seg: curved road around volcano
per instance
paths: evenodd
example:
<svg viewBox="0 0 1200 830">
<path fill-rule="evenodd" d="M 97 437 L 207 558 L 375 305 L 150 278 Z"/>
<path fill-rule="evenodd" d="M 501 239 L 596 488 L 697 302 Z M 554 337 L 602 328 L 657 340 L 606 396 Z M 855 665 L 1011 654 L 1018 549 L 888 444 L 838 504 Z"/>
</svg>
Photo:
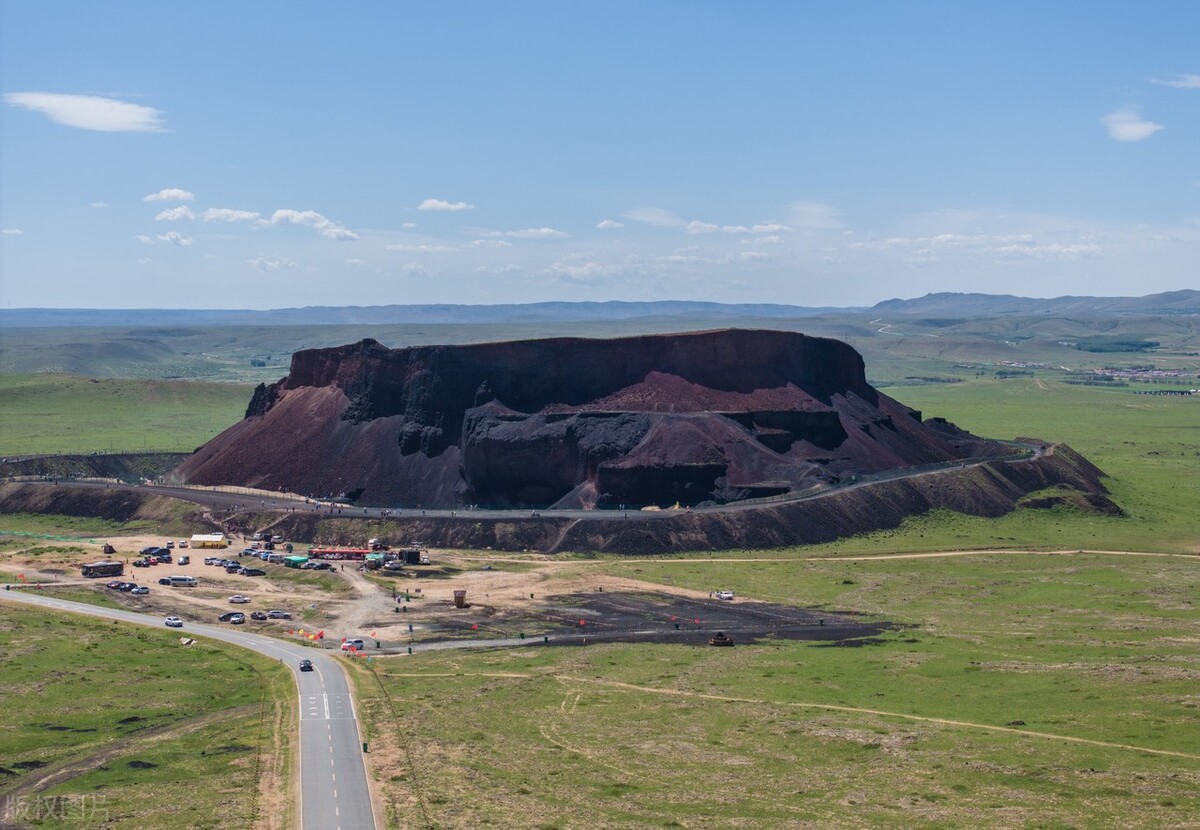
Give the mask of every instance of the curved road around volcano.
<svg viewBox="0 0 1200 830">
<path fill-rule="evenodd" d="M 374 830 L 376 825 L 363 756 L 360 735 L 346 676 L 336 661 L 318 650 L 247 632 L 187 621 L 184 629 L 174 629 L 187 636 L 203 636 L 246 648 L 288 664 L 294 673 L 299 691 L 299 706 L 301 826 L 307 830 Z M 161 628 L 164 622 L 159 617 L 39 596 L 27 590 L 0 592 L 0 598 L 29 605 Z M 300 659 L 312 660 L 314 672 L 299 672 Z"/>
</svg>

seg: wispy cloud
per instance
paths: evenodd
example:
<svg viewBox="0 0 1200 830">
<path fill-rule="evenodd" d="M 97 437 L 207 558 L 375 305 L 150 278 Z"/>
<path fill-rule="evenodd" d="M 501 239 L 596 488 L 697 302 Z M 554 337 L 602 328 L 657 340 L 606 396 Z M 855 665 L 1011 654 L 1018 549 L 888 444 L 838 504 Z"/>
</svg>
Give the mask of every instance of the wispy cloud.
<svg viewBox="0 0 1200 830">
<path fill-rule="evenodd" d="M 194 219 L 195 215 L 189 207 L 185 206 L 177 206 L 177 207 L 165 209 L 155 216 L 155 221 L 177 221 L 185 219 L 190 220 Z"/>
<path fill-rule="evenodd" d="M 143 197 L 143 201 L 147 202 L 170 201 L 193 201 L 195 197 L 193 193 L 179 188 L 167 188 Z"/>
<path fill-rule="evenodd" d="M 219 221 L 233 223 L 231 222 L 253 221 L 259 219 L 260 215 L 258 212 L 225 208 L 208 208 L 200 214 L 200 218 L 204 221 L 209 222 Z"/>
<path fill-rule="evenodd" d="M 511 248 L 513 243 L 507 241 L 502 239 L 477 239 L 472 241 L 468 244 L 473 248 Z"/>
<path fill-rule="evenodd" d="M 652 207 L 638 207 L 622 213 L 622 217 L 645 224 L 661 227 L 680 227 L 687 224 L 684 220 L 669 210 Z"/>
<path fill-rule="evenodd" d="M 144 244 L 152 244 L 153 240 L 149 235 L 143 234 L 137 234 L 134 238 L 138 241 Z"/>
<path fill-rule="evenodd" d="M 1127 108 L 1109 114 L 1100 119 L 1102 124 L 1106 127 L 1109 137 L 1116 141 L 1129 142 L 1143 141 L 1165 126 L 1143 119 L 1135 109 Z"/>
<path fill-rule="evenodd" d="M 18 236 L 24 234 L 24 230 L 20 228 L 4 228 L 0 233 L 6 236 Z"/>
<path fill-rule="evenodd" d="M 365 261 L 361 259 L 357 258 L 350 258 L 345 260 L 345 264 L 356 266 L 360 266 L 365 265 Z"/>
<path fill-rule="evenodd" d="M 623 228 L 625 224 L 609 219 L 605 219 L 596 224 L 596 228 L 606 230 Z"/>
<path fill-rule="evenodd" d="M 261 255 L 253 259 L 247 261 L 253 268 L 261 273 L 269 273 L 288 270 L 296 270 L 300 267 L 299 263 L 284 257 L 276 259 L 269 259 Z"/>
<path fill-rule="evenodd" d="M 430 198 L 425 200 L 419 204 L 417 209 L 423 211 L 445 211 L 452 212 L 470 210 L 474 209 L 475 205 L 460 201 L 456 202 L 451 202 L 443 200 Z"/>
<path fill-rule="evenodd" d="M 108 204 L 102 201 L 97 201 L 89 204 L 89 207 L 96 209 L 102 209 L 110 207 Z"/>
<path fill-rule="evenodd" d="M 720 228 L 715 224 L 695 220 L 688 223 L 685 228 L 687 233 L 695 235 L 715 233 Z"/>
<path fill-rule="evenodd" d="M 810 201 L 800 201 L 790 204 L 789 224 L 793 227 L 814 230 L 831 230 L 841 228 L 842 224 L 840 219 L 841 211 L 837 208 L 827 204 Z M 771 233 L 784 228 L 781 226 L 762 225 L 754 228 L 762 228 L 764 232 Z"/>
<path fill-rule="evenodd" d="M 339 224 L 314 211 L 299 211 L 288 209 L 281 209 L 274 212 L 269 220 L 259 220 L 261 224 L 271 225 L 282 224 L 292 224 L 310 227 L 327 238 L 339 241 L 352 241 L 358 239 L 358 235 Z"/>
<path fill-rule="evenodd" d="M 175 231 L 170 231 L 165 234 L 161 234 L 157 236 L 158 240 L 180 247 L 187 247 L 193 245 L 193 238 L 185 236 Z"/>
<path fill-rule="evenodd" d="M 488 236 L 497 237 L 508 237 L 524 239 L 536 239 L 565 238 L 569 236 L 567 232 L 547 227 L 542 227 L 538 228 L 530 228 L 507 231 L 494 231 L 488 234 Z"/>
<path fill-rule="evenodd" d="M 1200 75 L 1196 74 L 1180 74 L 1172 78 L 1162 79 L 1151 78 L 1150 82 L 1158 85 L 1182 89 L 1200 89 Z"/>
<path fill-rule="evenodd" d="M 406 253 L 448 253 L 457 250 L 453 247 L 438 245 L 417 244 L 407 243 L 398 243 L 385 246 L 387 251 Z"/>
<path fill-rule="evenodd" d="M 4 94 L 4 99 L 10 105 L 41 113 L 56 123 L 87 130 L 111 132 L 161 132 L 166 129 L 160 110 L 107 97 L 43 92 L 16 92 Z"/>
</svg>

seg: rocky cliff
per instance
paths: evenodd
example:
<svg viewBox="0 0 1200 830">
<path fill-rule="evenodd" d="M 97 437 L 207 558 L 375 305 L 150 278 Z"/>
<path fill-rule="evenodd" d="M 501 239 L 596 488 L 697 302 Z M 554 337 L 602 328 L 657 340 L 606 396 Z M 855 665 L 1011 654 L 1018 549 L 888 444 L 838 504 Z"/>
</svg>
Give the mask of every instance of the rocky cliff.
<svg viewBox="0 0 1200 830">
<path fill-rule="evenodd" d="M 864 473 L 1007 451 L 962 433 L 947 423 L 923 424 L 919 414 L 867 385 L 861 355 L 842 342 L 781 331 L 724 330 L 603 340 L 568 338 L 391 350 L 370 339 L 345 346 L 296 352 L 287 377 L 256 390 L 243 420 L 204 446 L 175 471 L 180 480 L 198 484 L 236 484 L 323 497 L 347 493 L 363 504 L 417 506 L 574 507 L 719 503 L 799 491 Z"/>
</svg>

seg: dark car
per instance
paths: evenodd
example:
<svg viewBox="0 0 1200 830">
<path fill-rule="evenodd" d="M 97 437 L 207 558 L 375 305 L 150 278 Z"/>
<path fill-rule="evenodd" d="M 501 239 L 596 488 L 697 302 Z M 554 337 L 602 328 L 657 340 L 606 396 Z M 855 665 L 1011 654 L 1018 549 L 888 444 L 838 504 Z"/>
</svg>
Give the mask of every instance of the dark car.
<svg viewBox="0 0 1200 830">
<path fill-rule="evenodd" d="M 266 571 L 259 568 L 246 568 L 244 567 L 239 570 L 239 574 L 246 576 L 266 576 Z"/>
<path fill-rule="evenodd" d="M 317 562 L 312 565 L 312 570 L 332 570 L 333 566 L 327 562 Z"/>
<path fill-rule="evenodd" d="M 171 585 L 171 581 L 169 577 L 163 577 L 158 579 L 158 584 L 165 585 Z"/>
<path fill-rule="evenodd" d="M 225 566 L 226 573 L 234 574 L 241 570 L 241 566 L 236 563 L 232 563 Z"/>
<path fill-rule="evenodd" d="M 106 587 L 110 589 L 119 589 L 123 582 L 118 580 L 114 580 L 107 583 Z"/>
<path fill-rule="evenodd" d="M 314 669 L 312 662 L 308 659 L 304 659 L 300 661 L 299 666 L 300 671 L 313 671 Z"/>
<path fill-rule="evenodd" d="M 149 561 L 145 559 L 137 559 L 132 562 L 132 566 L 135 567 L 142 568 L 149 567 Z"/>
<path fill-rule="evenodd" d="M 254 611 L 250 613 L 250 618 L 254 620 L 267 620 L 268 616 L 265 612 L 259 611 Z"/>
<path fill-rule="evenodd" d="M 221 614 L 217 619 L 222 622 L 228 622 L 234 624 L 241 624 L 245 622 L 245 614 L 241 612 L 228 612 Z"/>
</svg>

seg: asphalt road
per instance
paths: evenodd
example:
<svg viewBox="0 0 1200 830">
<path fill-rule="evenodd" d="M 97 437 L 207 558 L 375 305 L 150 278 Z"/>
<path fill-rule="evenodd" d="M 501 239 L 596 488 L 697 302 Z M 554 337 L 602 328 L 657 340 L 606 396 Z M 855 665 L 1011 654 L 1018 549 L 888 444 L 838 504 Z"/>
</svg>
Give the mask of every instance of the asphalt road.
<svg viewBox="0 0 1200 830">
<path fill-rule="evenodd" d="M 346 676 L 336 661 L 319 650 L 236 629 L 186 621 L 183 629 L 166 629 L 184 636 L 205 636 L 250 649 L 288 664 L 295 675 L 299 691 L 300 787 L 302 826 L 305 830 L 373 830 L 376 826 L 367 780 L 360 735 Z M 160 617 L 40 596 L 31 589 L 0 591 L 0 599 L 160 628 L 165 625 Z M 313 661 L 314 672 L 301 672 L 298 666 L 301 658 Z"/>
<path fill-rule="evenodd" d="M 99 489 L 128 489 L 175 498 L 209 507 L 229 510 L 255 509 L 279 512 L 297 512 L 333 516 L 378 518 L 388 516 L 395 518 L 413 517 L 463 519 L 468 520 L 489 519 L 510 521 L 522 518 L 546 518 L 588 521 L 621 519 L 637 521 L 652 521 L 680 517 L 681 510 L 613 510 L 547 509 L 543 511 L 475 508 L 439 509 L 362 507 L 350 505 L 317 504 L 297 495 L 282 493 L 275 497 L 232 492 L 196 487 L 146 484 L 136 485 L 90 480 L 56 479 L 57 486 Z M 877 483 L 876 479 L 868 478 L 817 492 L 799 494 L 764 502 L 748 501 L 694 508 L 694 512 L 737 512 L 792 502 L 832 497 Z M 975 460 L 962 464 L 964 468 L 990 463 L 1025 463 L 1038 459 L 1052 451 L 1043 444 L 1019 444 L 1030 453 L 1027 457 L 1020 458 Z M 955 462 L 935 469 L 915 469 L 887 479 L 892 480 L 930 476 L 959 469 Z"/>
</svg>

